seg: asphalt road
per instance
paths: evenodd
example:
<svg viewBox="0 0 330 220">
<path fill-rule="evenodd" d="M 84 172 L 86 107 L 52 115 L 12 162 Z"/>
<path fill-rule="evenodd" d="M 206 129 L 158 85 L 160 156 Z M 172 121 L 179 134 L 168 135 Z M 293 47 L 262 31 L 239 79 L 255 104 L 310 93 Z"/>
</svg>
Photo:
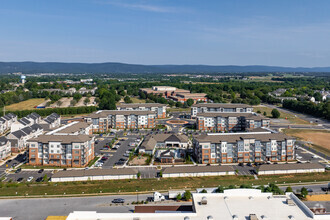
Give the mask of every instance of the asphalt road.
<svg viewBox="0 0 330 220">
<path fill-rule="evenodd" d="M 89 211 L 106 212 L 110 213 L 113 212 L 126 213 L 133 212 L 134 208 L 134 205 L 130 205 L 132 201 L 145 200 L 153 195 L 149 194 L 142 194 L 138 195 L 121 195 L 107 196 L 85 197 L 61 198 L 47 198 L 25 199 L 0 199 L 0 210 L 1 216 L 11 216 L 15 220 L 27 220 L 44 219 L 48 216 L 54 215 L 57 216 L 64 216 L 74 211 Z M 303 186 L 317 192 L 321 191 L 321 187 L 325 187 L 327 185 L 322 184 L 320 185 L 310 185 L 292 186 L 294 190 L 298 189 L 300 190 Z M 125 203 L 122 205 L 116 205 L 112 204 L 110 207 L 111 201 L 116 198 L 121 198 L 125 199 Z M 177 205 L 177 202 L 171 201 L 161 202 L 165 205 Z M 305 203 L 310 207 L 314 207 L 316 203 L 309 202 Z M 325 207 L 329 208 L 329 202 L 324 202 Z M 188 205 L 192 203 L 179 203 L 182 205 Z M 279 187 L 285 191 L 286 187 Z"/>
</svg>

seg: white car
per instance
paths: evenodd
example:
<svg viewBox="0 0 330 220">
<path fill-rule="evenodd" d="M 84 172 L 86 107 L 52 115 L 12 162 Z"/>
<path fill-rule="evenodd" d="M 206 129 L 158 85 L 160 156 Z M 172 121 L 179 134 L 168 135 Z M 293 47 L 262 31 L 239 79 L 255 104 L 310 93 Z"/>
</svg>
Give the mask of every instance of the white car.
<svg viewBox="0 0 330 220">
<path fill-rule="evenodd" d="M 27 182 L 30 182 L 34 179 L 31 175 L 29 178 L 28 176 Z"/>
<path fill-rule="evenodd" d="M 313 159 L 318 158 L 320 157 L 316 155 L 313 155 L 312 158 L 315 158 Z"/>
</svg>

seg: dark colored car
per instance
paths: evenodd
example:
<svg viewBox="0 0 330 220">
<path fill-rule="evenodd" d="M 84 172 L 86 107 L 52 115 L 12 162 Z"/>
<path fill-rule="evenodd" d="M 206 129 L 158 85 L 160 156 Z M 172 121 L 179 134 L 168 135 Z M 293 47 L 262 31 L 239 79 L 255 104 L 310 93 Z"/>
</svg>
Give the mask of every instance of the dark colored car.
<svg viewBox="0 0 330 220">
<path fill-rule="evenodd" d="M 108 159 L 108 157 L 104 156 L 100 159 L 104 161 Z"/>
<path fill-rule="evenodd" d="M 8 160 L 7 162 L 6 160 L 6 164 L 10 163 L 12 160 Z"/>
<path fill-rule="evenodd" d="M 36 182 L 42 182 L 43 180 L 43 178 L 42 177 L 38 177 L 36 180 Z"/>
<path fill-rule="evenodd" d="M 116 165 L 124 165 L 124 162 L 120 161 L 119 161 L 114 164 Z"/>
<path fill-rule="evenodd" d="M 21 177 L 19 178 L 15 181 L 20 182 L 24 179 Z"/>
<path fill-rule="evenodd" d="M 41 173 L 45 170 L 43 169 L 41 169 L 37 172 L 40 173 Z"/>
<path fill-rule="evenodd" d="M 124 158 L 120 158 L 119 162 L 120 161 L 126 161 L 126 159 Z"/>
<path fill-rule="evenodd" d="M 21 168 L 19 168 L 14 172 L 17 173 L 21 172 Z"/>
<path fill-rule="evenodd" d="M 117 198 L 117 199 L 112 200 L 112 203 L 124 203 L 125 201 L 125 200 L 121 198 Z"/>
<path fill-rule="evenodd" d="M 238 163 L 240 164 L 238 165 L 243 167 L 245 165 L 242 163 Z"/>
</svg>

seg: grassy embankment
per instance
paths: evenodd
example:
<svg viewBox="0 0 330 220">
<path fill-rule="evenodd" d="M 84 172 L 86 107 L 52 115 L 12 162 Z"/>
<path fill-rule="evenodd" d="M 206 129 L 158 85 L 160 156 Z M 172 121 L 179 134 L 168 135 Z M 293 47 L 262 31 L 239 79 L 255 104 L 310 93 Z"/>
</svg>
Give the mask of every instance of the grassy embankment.
<svg viewBox="0 0 330 220">
<path fill-rule="evenodd" d="M 140 192 L 158 190 L 156 191 L 175 189 L 183 189 L 185 188 L 193 190 L 202 187 L 216 187 L 220 185 L 224 186 L 235 185 L 239 186 L 243 184 L 264 185 L 271 183 L 281 184 L 285 182 L 287 184 L 292 183 L 303 182 L 326 181 L 330 180 L 330 172 L 324 172 L 326 173 L 304 174 L 300 174 L 261 176 L 260 175 L 257 181 L 253 176 L 228 176 L 206 177 L 172 178 L 164 178 L 159 180 L 155 179 L 146 179 L 99 181 L 70 182 L 66 183 L 45 183 L 37 184 L 15 183 L 1 183 L 0 196 L 23 196 L 27 194 L 30 195 L 49 195 L 78 194 L 86 194 L 103 193 L 136 192 L 137 189 Z"/>
</svg>

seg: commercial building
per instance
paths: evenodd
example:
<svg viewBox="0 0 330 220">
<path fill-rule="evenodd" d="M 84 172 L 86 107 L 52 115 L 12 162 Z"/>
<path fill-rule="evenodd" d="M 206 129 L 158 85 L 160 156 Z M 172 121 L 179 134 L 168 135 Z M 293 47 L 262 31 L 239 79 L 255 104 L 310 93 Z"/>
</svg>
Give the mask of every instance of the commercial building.
<svg viewBox="0 0 330 220">
<path fill-rule="evenodd" d="M 155 148 L 165 148 L 163 149 L 170 148 L 178 148 L 185 149 L 188 147 L 189 143 L 188 137 L 186 135 L 174 134 L 169 133 L 167 134 L 155 134 L 146 136 L 145 138 L 139 147 L 139 151 L 140 153 L 153 154 L 155 150 Z"/>
<path fill-rule="evenodd" d="M 1 138 L 0 136 L 0 160 L 2 160 L 6 158 L 11 155 L 11 143 L 6 137 L 2 136 Z"/>
<path fill-rule="evenodd" d="M 263 162 L 270 161 L 274 162 L 281 161 L 290 161 L 294 159 L 294 147 L 295 139 L 284 134 L 280 133 L 274 133 L 268 131 L 264 132 L 257 132 L 235 133 L 211 133 L 195 136 L 193 141 L 194 149 L 194 153 L 198 163 L 206 164 L 211 163 L 236 163 L 259 162 Z"/>
<path fill-rule="evenodd" d="M 138 103 L 136 104 L 121 104 L 117 106 L 117 110 L 121 110 L 140 111 L 152 111 L 156 113 L 156 118 L 166 118 L 166 106 L 165 104 L 153 103 Z"/>
<path fill-rule="evenodd" d="M 288 193 L 278 196 L 271 193 L 263 193 L 257 189 L 230 189 L 220 193 L 192 193 L 192 203 L 191 208 L 180 209 L 176 207 L 155 205 L 151 211 L 150 206 L 145 207 L 143 206 L 136 211 L 131 213 L 98 213 L 95 211 L 76 211 L 68 215 L 67 220 L 88 220 L 92 219 L 105 220 L 113 219 L 124 220 L 184 220 L 259 220 L 264 220 L 268 219 L 281 220 L 289 219 L 310 220 L 324 220 L 330 218 L 330 214 L 315 214 L 301 201 L 292 193 Z"/>
<path fill-rule="evenodd" d="M 143 128 L 148 129 L 155 127 L 155 123 L 156 113 L 152 111 L 139 111 L 117 110 L 105 110 L 99 111 L 91 114 L 85 117 L 85 122 L 92 123 L 93 127 L 93 132 L 102 132 L 100 133 L 106 132 L 110 129 L 139 129 Z"/>
<path fill-rule="evenodd" d="M 154 86 L 151 88 L 141 88 L 140 91 L 144 92 L 146 94 L 157 94 L 157 95 L 161 94 L 162 96 L 167 98 L 168 97 L 173 95 L 173 96 L 177 94 L 178 93 L 190 93 L 190 91 L 189 90 L 179 89 L 175 87 L 167 86 Z"/>
<path fill-rule="evenodd" d="M 74 170 L 60 171 L 54 174 L 52 177 L 51 181 L 54 182 L 60 182 L 77 181 L 98 180 L 108 180 L 129 179 L 136 179 L 138 171 L 134 169 L 126 168 L 123 168 L 119 169 L 100 169 L 78 170 Z"/>
<path fill-rule="evenodd" d="M 278 174 L 307 173 L 321 172 L 325 172 L 325 167 L 320 164 L 316 163 L 290 163 L 288 164 L 269 164 L 261 165 L 258 169 L 258 175 L 269 175 Z"/>
<path fill-rule="evenodd" d="M 263 127 L 269 127 L 270 119 L 255 113 L 236 113 L 214 112 L 203 112 L 197 114 L 196 120 L 197 130 L 212 131 L 220 132 L 231 131 L 244 131 L 250 129 L 258 128 Z"/>
<path fill-rule="evenodd" d="M 237 104 L 217 103 L 199 103 L 194 105 L 193 105 L 191 109 L 191 115 L 192 117 L 196 117 L 198 113 L 211 112 L 215 112 L 234 113 L 252 113 L 253 111 L 253 107 L 249 105 L 243 104 Z"/>
<path fill-rule="evenodd" d="M 32 165 L 56 166 L 73 167 L 83 167 L 87 166 L 90 161 L 94 158 L 94 137 L 87 135 L 42 135 L 38 137 L 31 139 L 27 141 L 29 148 L 29 164 Z"/>
<path fill-rule="evenodd" d="M 174 95 L 169 96 L 169 98 L 177 102 L 181 102 L 183 103 L 190 99 L 194 100 L 194 103 L 201 102 L 207 102 L 207 94 L 203 93 L 183 93 L 179 92 L 181 93 L 177 93 Z"/>
</svg>

